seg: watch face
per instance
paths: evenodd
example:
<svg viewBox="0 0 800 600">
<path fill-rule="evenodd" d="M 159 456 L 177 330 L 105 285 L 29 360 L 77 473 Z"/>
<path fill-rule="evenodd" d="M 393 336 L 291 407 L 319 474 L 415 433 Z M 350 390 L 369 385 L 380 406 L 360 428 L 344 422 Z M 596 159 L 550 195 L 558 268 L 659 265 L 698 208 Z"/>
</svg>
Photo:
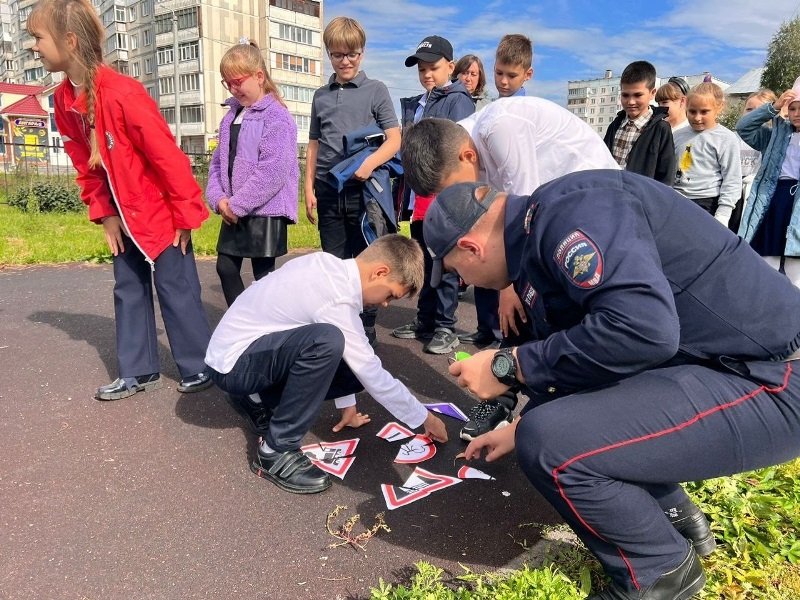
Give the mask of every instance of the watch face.
<svg viewBox="0 0 800 600">
<path fill-rule="evenodd" d="M 493 359 L 491 366 L 493 374 L 498 378 L 507 376 L 512 368 L 512 361 L 504 354 L 498 352 Z"/>
</svg>

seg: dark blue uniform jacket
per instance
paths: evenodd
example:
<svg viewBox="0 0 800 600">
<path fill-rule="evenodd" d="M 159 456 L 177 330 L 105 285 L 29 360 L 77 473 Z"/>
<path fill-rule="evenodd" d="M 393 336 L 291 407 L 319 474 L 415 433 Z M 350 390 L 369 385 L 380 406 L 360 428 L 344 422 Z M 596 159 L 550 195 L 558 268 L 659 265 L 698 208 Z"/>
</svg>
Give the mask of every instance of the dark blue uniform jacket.
<svg viewBox="0 0 800 600">
<path fill-rule="evenodd" d="M 672 189 L 650 179 L 624 171 L 585 171 L 560 178 L 538 188 L 532 196 L 509 196 L 505 219 L 505 244 L 509 274 L 527 312 L 534 340 L 518 347 L 520 367 L 531 393 L 554 397 L 611 383 L 651 368 L 689 361 L 723 367 L 753 360 L 781 360 L 800 347 L 800 293 L 785 276 L 770 268 L 745 242 L 720 225 L 710 215 Z"/>
</svg>

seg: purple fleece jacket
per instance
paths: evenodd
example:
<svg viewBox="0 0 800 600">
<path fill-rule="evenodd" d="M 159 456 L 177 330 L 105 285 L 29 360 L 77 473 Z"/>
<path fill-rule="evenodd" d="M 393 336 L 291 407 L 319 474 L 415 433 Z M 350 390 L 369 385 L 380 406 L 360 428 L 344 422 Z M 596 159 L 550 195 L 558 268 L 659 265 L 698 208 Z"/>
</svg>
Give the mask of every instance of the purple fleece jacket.
<svg viewBox="0 0 800 600">
<path fill-rule="evenodd" d="M 219 143 L 211 159 L 206 196 L 210 207 L 217 213 L 220 199 L 227 197 L 232 212 L 240 217 L 251 215 L 281 217 L 287 217 L 293 222 L 297 222 L 299 170 L 297 156 L 297 128 L 291 114 L 272 94 L 268 94 L 245 111 L 239 134 L 231 181 L 228 177 L 230 127 L 241 104 L 234 98 L 230 98 L 224 103 L 231 108 L 221 121 L 219 129 Z"/>
</svg>

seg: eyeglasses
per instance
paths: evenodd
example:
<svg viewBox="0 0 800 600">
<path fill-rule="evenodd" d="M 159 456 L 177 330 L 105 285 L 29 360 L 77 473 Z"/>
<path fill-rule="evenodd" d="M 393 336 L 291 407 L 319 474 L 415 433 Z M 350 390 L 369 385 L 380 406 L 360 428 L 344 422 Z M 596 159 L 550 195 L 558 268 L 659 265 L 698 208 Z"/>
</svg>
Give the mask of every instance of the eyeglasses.
<svg viewBox="0 0 800 600">
<path fill-rule="evenodd" d="M 244 82 L 253 75 L 248 75 L 246 76 L 235 79 L 227 80 L 223 79 L 221 82 L 224 88 L 229 91 L 233 88 L 241 88 Z"/>
<path fill-rule="evenodd" d="M 352 62 L 358 59 L 364 52 L 352 52 L 346 53 L 336 52 L 332 52 L 328 54 L 332 61 L 341 62 L 346 58 Z"/>
</svg>

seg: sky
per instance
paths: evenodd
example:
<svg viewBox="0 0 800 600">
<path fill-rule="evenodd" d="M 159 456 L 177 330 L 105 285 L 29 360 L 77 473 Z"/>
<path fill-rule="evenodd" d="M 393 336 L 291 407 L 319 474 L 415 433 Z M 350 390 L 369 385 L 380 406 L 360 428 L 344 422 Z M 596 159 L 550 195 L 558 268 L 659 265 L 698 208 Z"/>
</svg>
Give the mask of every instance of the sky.
<svg viewBox="0 0 800 600">
<path fill-rule="evenodd" d="M 400 97 L 417 95 L 422 91 L 415 68 L 405 68 L 404 61 L 427 35 L 440 35 L 452 42 L 456 57 L 469 53 L 478 54 L 484 62 L 490 92 L 496 96 L 491 75 L 496 45 L 505 33 L 524 33 L 534 42 L 534 77 L 526 86 L 527 93 L 566 104 L 567 81 L 602 77 L 607 68 L 617 76 L 630 61 L 645 59 L 655 64 L 659 76 L 699 74 L 709 70 L 716 78 L 733 83 L 750 69 L 763 66 L 769 42 L 782 23 L 795 17 L 800 9 L 800 0 L 771 0 L 764 4 L 751 0 L 689 0 L 669 1 L 547 0 L 540 3 L 520 0 L 324 0 L 325 23 L 343 14 L 358 19 L 367 31 L 367 44 L 362 67 L 369 77 L 382 80 L 388 87 L 397 106 Z M 325 65 L 326 76 L 331 72 L 330 65 Z"/>
</svg>

